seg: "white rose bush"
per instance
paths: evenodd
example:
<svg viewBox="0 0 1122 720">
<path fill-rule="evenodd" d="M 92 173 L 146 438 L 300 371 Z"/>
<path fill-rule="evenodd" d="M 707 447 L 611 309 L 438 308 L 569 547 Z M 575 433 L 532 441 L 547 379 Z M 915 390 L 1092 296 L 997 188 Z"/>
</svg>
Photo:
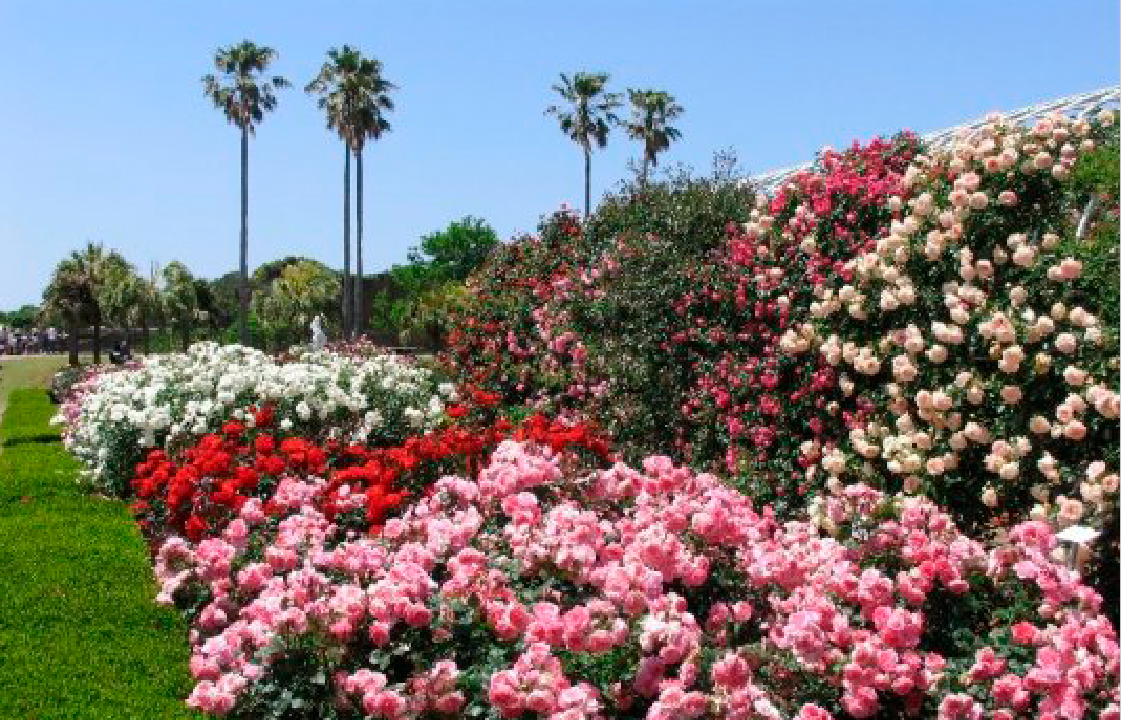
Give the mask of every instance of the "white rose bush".
<svg viewBox="0 0 1122 720">
<path fill-rule="evenodd" d="M 180 449 L 232 421 L 253 426 L 257 412 L 268 408 L 280 431 L 305 438 L 389 444 L 437 426 L 445 419 L 445 405 L 456 397 L 452 385 L 438 383 L 430 371 L 391 355 L 365 355 L 307 351 L 280 362 L 263 352 L 244 347 L 197 343 L 184 353 L 153 356 L 124 369 L 99 372 L 76 386 L 59 414 L 65 428 L 64 441 L 68 449 L 86 464 L 88 481 L 96 490 L 127 497 L 134 467 L 150 448 Z"/>
</svg>

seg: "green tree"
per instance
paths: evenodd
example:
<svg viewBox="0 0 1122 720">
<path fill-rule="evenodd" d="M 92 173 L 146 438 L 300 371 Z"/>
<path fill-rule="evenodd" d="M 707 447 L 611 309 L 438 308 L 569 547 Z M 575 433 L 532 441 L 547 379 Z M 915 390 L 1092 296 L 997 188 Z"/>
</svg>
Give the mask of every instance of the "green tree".
<svg viewBox="0 0 1122 720">
<path fill-rule="evenodd" d="M 382 77 L 382 65 L 377 59 L 364 57 L 358 49 L 346 45 L 330 49 L 318 75 L 305 87 L 306 92 L 320 96 L 317 105 L 325 112 L 328 129 L 336 132 L 344 144 L 345 154 L 344 177 L 344 261 L 342 290 L 343 296 L 343 333 L 346 338 L 363 332 L 362 296 L 363 286 L 362 242 L 363 236 L 363 150 L 367 139 L 377 140 L 392 128 L 384 115 L 394 109 L 389 93 L 397 87 Z M 350 160 L 353 153 L 356 161 L 356 272 L 353 278 L 350 269 Z"/>
<path fill-rule="evenodd" d="M 42 316 L 44 321 L 67 328 L 69 365 L 75 368 L 79 363 L 79 330 L 88 316 L 89 306 L 92 301 L 88 288 L 75 264 L 68 258 L 60 262 L 53 272 L 43 295 Z"/>
<path fill-rule="evenodd" d="M 430 285 L 421 292 L 406 299 L 402 305 L 401 331 L 400 340 L 406 344 L 422 346 L 435 350 L 443 349 L 447 335 L 451 328 L 457 309 L 466 301 L 467 291 L 462 283 L 451 281 Z"/>
<path fill-rule="evenodd" d="M 262 77 L 278 55 L 272 48 L 256 45 L 248 39 L 239 44 L 216 50 L 213 63 L 218 74 L 207 74 L 202 79 L 206 96 L 210 98 L 216 108 L 222 111 L 229 122 L 239 128 L 241 136 L 241 212 L 239 314 L 239 339 L 242 344 L 249 344 L 248 314 L 249 304 L 248 263 L 248 147 L 249 137 L 263 120 L 264 113 L 274 110 L 277 103 L 275 91 L 289 86 L 289 82 L 281 76 Z"/>
<path fill-rule="evenodd" d="M 70 361 L 73 366 L 78 364 L 78 335 L 81 325 L 92 326 L 93 362 L 99 365 L 101 357 L 100 338 L 104 316 L 99 300 L 102 296 L 102 288 L 107 276 L 120 271 L 120 266 L 127 266 L 127 262 L 115 251 L 106 252 L 102 244 L 88 243 L 85 248 L 75 251 L 57 266 L 44 294 L 45 309 L 50 316 L 58 318 L 67 326 L 70 337 Z"/>
<path fill-rule="evenodd" d="M 437 281 L 465 281 L 472 272 L 484 262 L 499 242 L 497 235 L 492 227 L 482 219 L 468 216 L 452 222 L 445 230 L 422 236 L 419 248 L 415 246 L 409 250 L 408 259 L 412 264 L 426 264 Z"/>
<path fill-rule="evenodd" d="M 162 325 L 165 317 L 163 298 L 160 286 L 160 275 L 154 263 L 147 277 L 139 277 L 139 283 L 138 308 L 140 315 L 143 350 L 145 354 L 151 354 L 151 327 Z"/>
<path fill-rule="evenodd" d="M 133 325 L 141 323 L 140 304 L 143 288 L 143 282 L 136 274 L 132 265 L 124 261 L 108 263 L 103 281 L 98 291 L 98 302 L 105 320 L 123 329 L 126 341 L 128 342 Z"/>
<path fill-rule="evenodd" d="M 39 305 L 26 304 L 15 310 L 8 313 L 0 313 L 0 323 L 20 329 L 27 329 L 32 327 L 35 323 L 40 311 Z"/>
<path fill-rule="evenodd" d="M 259 293 L 254 300 L 254 313 L 264 328 L 272 345 L 279 348 L 300 340 L 305 334 L 312 319 L 318 314 L 328 319 L 333 315 L 332 311 L 337 305 L 340 289 L 340 283 L 337 273 L 318 262 L 310 260 L 300 260 L 285 266 L 278 276 L 272 280 L 268 292 Z"/>
<path fill-rule="evenodd" d="M 198 299 L 195 285 L 196 281 L 189 269 L 182 262 L 174 261 L 164 267 L 161 274 L 163 304 L 166 315 L 174 330 L 179 333 L 185 350 L 190 346 L 192 331 L 198 317 Z"/>
<path fill-rule="evenodd" d="M 620 94 L 604 91 L 609 77 L 608 73 L 595 73 L 577 72 L 571 78 L 564 73 L 560 74 L 561 82 L 551 87 L 570 105 L 568 109 L 553 104 L 546 109 L 546 114 L 557 117 L 561 130 L 582 148 L 584 159 L 585 218 L 590 214 L 591 153 L 593 142 L 601 149 L 606 146 L 610 126 L 620 122 L 614 111 L 621 106 Z"/>
<path fill-rule="evenodd" d="M 625 125 L 626 132 L 631 139 L 640 141 L 643 145 L 640 184 L 645 186 L 651 167 L 656 166 L 658 153 L 668 149 L 672 141 L 680 139 L 681 132 L 668 124 L 683 113 L 684 109 L 676 103 L 673 96 L 663 91 L 629 89 L 628 94 L 631 105 L 632 114 L 630 119 Z"/>
</svg>

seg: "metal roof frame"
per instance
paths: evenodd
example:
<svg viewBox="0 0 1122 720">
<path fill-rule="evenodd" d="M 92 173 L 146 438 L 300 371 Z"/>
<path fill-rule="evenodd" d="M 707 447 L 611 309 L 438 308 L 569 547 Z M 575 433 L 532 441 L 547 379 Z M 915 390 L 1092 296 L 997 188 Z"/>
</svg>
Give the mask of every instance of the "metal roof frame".
<svg viewBox="0 0 1122 720">
<path fill-rule="evenodd" d="M 1019 125 L 1031 125 L 1058 112 L 1062 115 L 1075 119 L 1084 118 L 1095 115 L 1105 109 L 1119 108 L 1121 94 L 1119 86 L 1115 86 L 1046 101 L 1002 115 L 1006 122 Z M 956 137 L 982 128 L 988 124 L 991 116 L 989 115 L 956 126 L 928 133 L 921 137 L 931 150 L 944 150 L 949 148 Z M 771 171 L 750 177 L 749 181 L 762 193 L 773 195 L 785 181 L 799 172 L 810 169 L 814 163 L 808 162 L 800 165 Z"/>
</svg>

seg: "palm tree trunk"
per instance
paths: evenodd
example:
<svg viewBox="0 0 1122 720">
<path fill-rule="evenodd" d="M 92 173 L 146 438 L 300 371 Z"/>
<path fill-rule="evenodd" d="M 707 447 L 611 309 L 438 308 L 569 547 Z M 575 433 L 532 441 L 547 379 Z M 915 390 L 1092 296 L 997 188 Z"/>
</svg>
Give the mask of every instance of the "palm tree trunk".
<svg viewBox="0 0 1122 720">
<path fill-rule="evenodd" d="M 650 160 L 648 155 L 644 153 L 640 183 L 640 188 L 646 188 L 650 166 Z"/>
<path fill-rule="evenodd" d="M 240 253 L 239 306 L 239 342 L 243 345 L 249 345 L 250 341 L 248 323 L 249 301 L 248 258 L 248 127 L 243 125 L 241 141 L 241 220 Z"/>
<path fill-rule="evenodd" d="M 351 309 L 350 305 L 351 293 L 350 256 L 350 164 L 351 152 L 348 144 L 344 143 L 345 151 L 344 206 L 344 261 L 342 289 L 343 293 L 342 310 L 342 330 L 344 339 L 349 339 L 351 332 Z"/>
<path fill-rule="evenodd" d="M 77 367 L 79 364 L 79 326 L 76 320 L 72 318 L 67 323 L 68 363 L 71 367 Z"/>
<path fill-rule="evenodd" d="M 181 325 L 181 333 L 184 351 L 189 349 L 191 342 L 191 324 L 186 322 Z"/>
<path fill-rule="evenodd" d="M 101 360 L 101 327 L 100 320 L 94 322 L 92 328 L 93 332 L 92 336 L 93 354 L 93 363 L 96 365 L 100 364 Z"/>
<path fill-rule="evenodd" d="M 590 214 L 590 187 L 591 165 L 591 156 L 590 149 L 587 143 L 584 146 L 585 174 L 585 219 L 587 220 Z"/>
<path fill-rule="evenodd" d="M 361 146 L 355 153 L 356 157 L 356 269 L 354 285 L 352 289 L 353 299 L 353 312 L 352 316 L 354 337 L 358 338 L 363 332 L 363 275 L 362 252 L 363 230 L 363 163 Z"/>
</svg>

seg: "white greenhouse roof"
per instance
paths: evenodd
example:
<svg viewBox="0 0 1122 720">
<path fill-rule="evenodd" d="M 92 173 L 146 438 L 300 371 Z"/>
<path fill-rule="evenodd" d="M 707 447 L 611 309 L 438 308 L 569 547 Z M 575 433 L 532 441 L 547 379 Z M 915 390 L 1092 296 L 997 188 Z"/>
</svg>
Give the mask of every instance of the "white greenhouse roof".
<svg viewBox="0 0 1122 720">
<path fill-rule="evenodd" d="M 1082 118 L 1092 116 L 1104 109 L 1120 107 L 1120 88 L 1115 86 L 1046 101 L 1002 115 L 1008 122 L 1024 125 L 1030 125 L 1057 112 L 1072 118 Z M 956 136 L 982 127 L 988 123 L 988 115 L 953 127 L 925 134 L 921 137 L 931 149 L 942 149 L 950 145 Z M 750 177 L 750 181 L 762 192 L 771 194 L 789 177 L 812 166 L 811 161 L 797 166 L 767 172 Z"/>
</svg>

